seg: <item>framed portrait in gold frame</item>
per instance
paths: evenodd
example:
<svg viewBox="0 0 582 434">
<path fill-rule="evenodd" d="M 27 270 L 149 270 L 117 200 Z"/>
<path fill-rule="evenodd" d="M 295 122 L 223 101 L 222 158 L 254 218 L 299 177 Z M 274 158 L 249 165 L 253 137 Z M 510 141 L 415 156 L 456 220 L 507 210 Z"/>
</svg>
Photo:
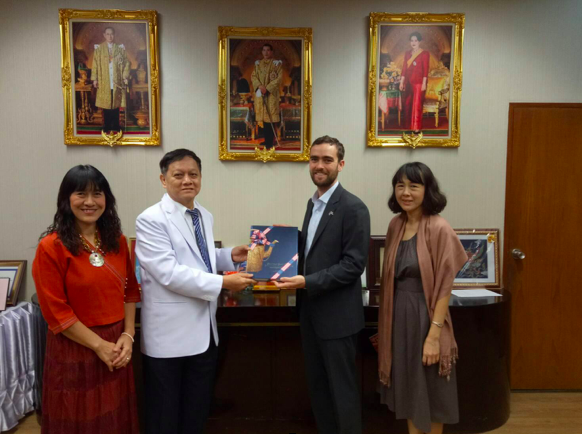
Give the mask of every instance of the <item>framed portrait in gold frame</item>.
<svg viewBox="0 0 582 434">
<path fill-rule="evenodd" d="M 370 13 L 367 127 L 367 146 L 372 147 L 460 147 L 460 104 L 462 81 L 462 51 L 465 17 L 462 13 L 444 14 L 414 13 L 393 14 L 383 13 Z"/>
<path fill-rule="evenodd" d="M 218 27 L 219 61 L 218 93 L 219 109 L 219 160 L 286 161 L 308 161 L 311 135 L 312 77 L 312 28 L 262 28 Z"/>
<path fill-rule="evenodd" d="M 136 11 L 59 9 L 61 39 L 61 59 L 62 87 L 64 99 L 64 139 L 66 145 L 135 145 L 156 146 L 160 144 L 160 113 L 157 12 L 152 10 Z"/>
</svg>

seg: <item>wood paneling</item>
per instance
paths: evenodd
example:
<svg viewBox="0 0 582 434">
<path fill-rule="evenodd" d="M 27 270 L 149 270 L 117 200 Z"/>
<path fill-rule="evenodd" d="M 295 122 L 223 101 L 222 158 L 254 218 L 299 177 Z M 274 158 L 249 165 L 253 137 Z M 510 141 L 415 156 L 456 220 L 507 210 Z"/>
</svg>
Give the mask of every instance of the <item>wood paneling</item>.
<svg viewBox="0 0 582 434">
<path fill-rule="evenodd" d="M 504 255 L 504 284 L 513 294 L 511 384 L 515 389 L 582 389 L 582 370 L 580 364 L 582 349 L 579 343 L 582 326 L 582 298 L 580 294 L 580 279 L 576 272 L 581 267 L 580 248 L 582 244 L 582 183 L 580 179 L 582 155 L 582 104 L 511 104 L 509 116 Z M 513 259 L 511 251 L 517 247 L 526 255 L 524 260 Z"/>
</svg>

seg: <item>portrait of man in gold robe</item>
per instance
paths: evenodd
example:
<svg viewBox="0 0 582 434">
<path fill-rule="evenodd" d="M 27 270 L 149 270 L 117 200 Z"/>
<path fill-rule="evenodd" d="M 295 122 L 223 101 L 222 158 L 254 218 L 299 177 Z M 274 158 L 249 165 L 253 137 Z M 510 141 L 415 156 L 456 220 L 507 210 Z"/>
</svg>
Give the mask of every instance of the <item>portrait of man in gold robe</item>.
<svg viewBox="0 0 582 434">
<path fill-rule="evenodd" d="M 249 151 L 254 152 L 256 148 L 279 153 L 290 153 L 302 150 L 302 136 L 303 126 L 302 115 L 303 105 L 302 101 L 303 87 L 303 43 L 301 39 L 263 39 L 229 38 L 228 45 L 228 101 L 229 149 L 233 151 Z"/>
<path fill-rule="evenodd" d="M 105 40 L 102 44 L 95 45 L 91 75 L 93 81 L 93 85 L 97 90 L 95 106 L 103 109 L 103 131 L 107 132 L 112 131 L 120 131 L 119 114 L 119 107 L 126 107 L 126 94 L 130 72 L 130 63 L 127 56 L 125 46 L 114 42 L 115 38 L 115 31 L 113 27 L 106 27 L 103 36 Z"/>
<path fill-rule="evenodd" d="M 72 48 L 71 65 L 72 80 L 76 81 L 73 95 L 75 119 L 75 134 L 89 138 L 119 135 L 125 140 L 132 138 L 152 137 L 152 98 L 154 94 L 151 84 L 151 59 L 148 24 L 143 22 L 89 21 L 72 21 L 71 26 L 71 37 L 70 43 Z"/>
<path fill-rule="evenodd" d="M 263 130 L 263 134 L 265 138 L 263 144 L 266 149 L 270 149 L 276 146 L 278 139 L 276 131 L 278 130 L 280 121 L 280 90 L 283 74 L 282 61 L 273 59 L 273 48 L 271 44 L 265 43 L 262 48 L 263 59 L 255 61 L 255 67 L 251 77 L 253 86 L 255 90 L 255 101 L 254 99 L 256 121 Z"/>
</svg>

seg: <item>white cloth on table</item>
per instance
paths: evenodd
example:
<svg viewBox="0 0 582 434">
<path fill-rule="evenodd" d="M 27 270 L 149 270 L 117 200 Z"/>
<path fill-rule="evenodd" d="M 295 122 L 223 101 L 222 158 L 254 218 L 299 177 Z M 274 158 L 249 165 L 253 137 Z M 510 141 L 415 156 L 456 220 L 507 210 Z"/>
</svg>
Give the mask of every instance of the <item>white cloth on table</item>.
<svg viewBox="0 0 582 434">
<path fill-rule="evenodd" d="M 0 431 L 6 431 L 12 429 L 25 414 L 33 410 L 36 393 L 36 383 L 35 360 L 38 316 L 33 313 L 35 308 L 30 302 L 21 302 L 16 306 L 8 309 L 0 314 Z"/>
</svg>

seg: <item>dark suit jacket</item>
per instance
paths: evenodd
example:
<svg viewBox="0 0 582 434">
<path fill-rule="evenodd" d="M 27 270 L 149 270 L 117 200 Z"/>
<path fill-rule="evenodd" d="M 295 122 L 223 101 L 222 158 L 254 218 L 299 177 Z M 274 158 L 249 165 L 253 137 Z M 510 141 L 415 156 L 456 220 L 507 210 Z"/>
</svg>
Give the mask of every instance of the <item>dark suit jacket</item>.
<svg viewBox="0 0 582 434">
<path fill-rule="evenodd" d="M 300 316 L 308 315 L 318 336 L 323 339 L 336 339 L 352 335 L 360 331 L 364 326 L 364 316 L 363 312 L 361 278 L 367 263 L 370 234 L 370 216 L 367 207 L 361 200 L 339 185 L 328 202 L 316 231 L 311 248 L 306 259 L 304 253 L 308 228 L 313 208 L 313 202 L 309 199 L 299 242 L 299 272 L 305 276 L 306 288 L 298 291 L 298 305 Z"/>
</svg>

